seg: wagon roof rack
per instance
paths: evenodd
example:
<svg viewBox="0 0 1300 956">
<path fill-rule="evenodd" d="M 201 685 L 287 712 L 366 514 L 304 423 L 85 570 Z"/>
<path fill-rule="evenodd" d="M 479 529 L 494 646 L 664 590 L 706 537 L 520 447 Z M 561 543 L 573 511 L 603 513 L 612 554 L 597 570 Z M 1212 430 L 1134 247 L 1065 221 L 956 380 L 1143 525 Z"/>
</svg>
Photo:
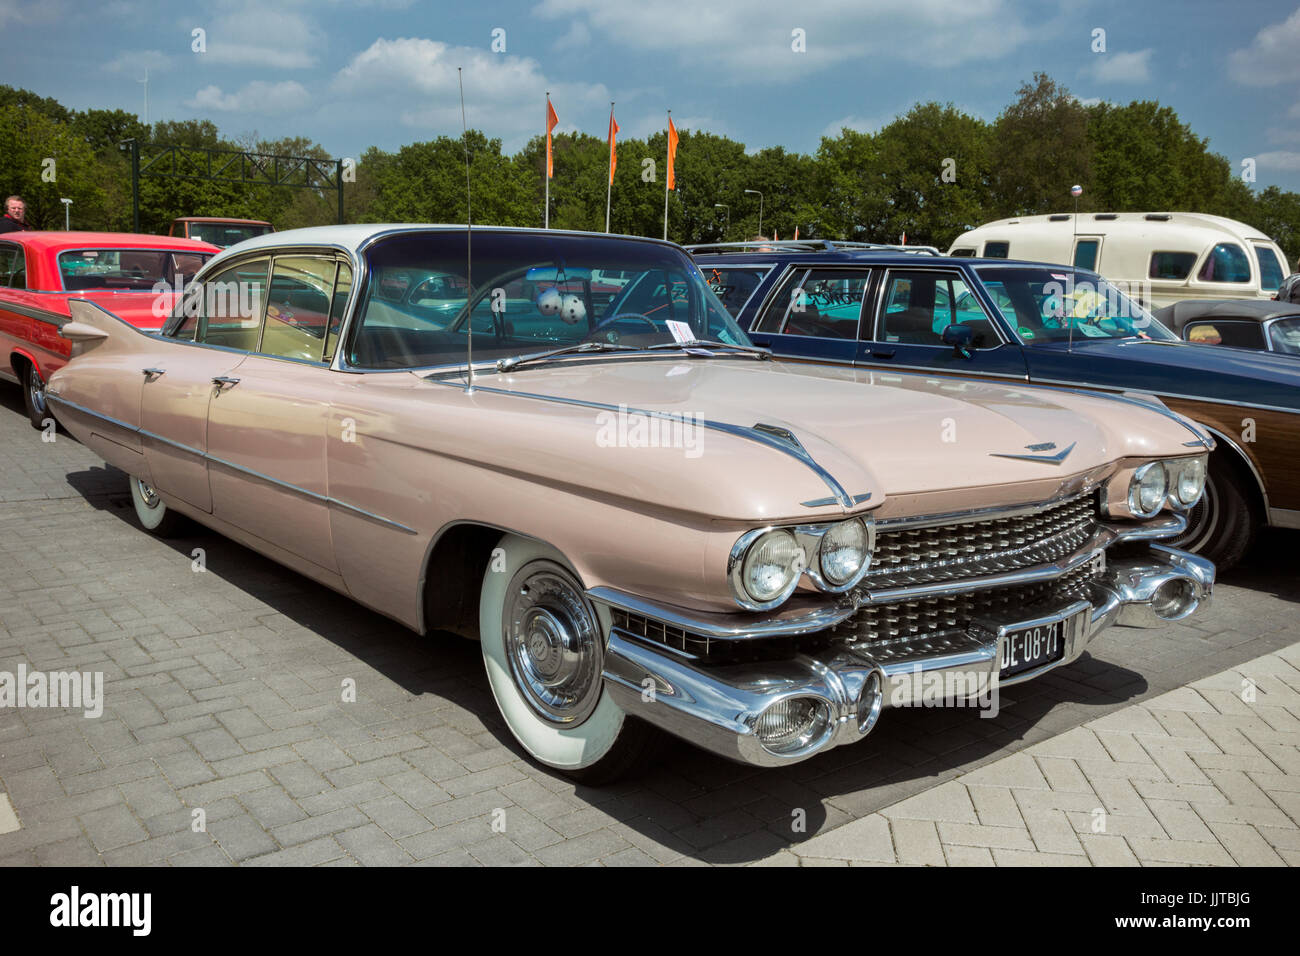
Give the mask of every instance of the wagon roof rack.
<svg viewBox="0 0 1300 956">
<path fill-rule="evenodd" d="M 875 251 L 898 251 L 911 254 L 937 256 L 943 255 L 936 247 L 920 245 L 898 245 L 864 242 L 821 239 L 801 240 L 771 240 L 698 244 L 690 244 L 683 247 L 690 253 L 734 253 L 762 251 L 796 252 Z"/>
</svg>

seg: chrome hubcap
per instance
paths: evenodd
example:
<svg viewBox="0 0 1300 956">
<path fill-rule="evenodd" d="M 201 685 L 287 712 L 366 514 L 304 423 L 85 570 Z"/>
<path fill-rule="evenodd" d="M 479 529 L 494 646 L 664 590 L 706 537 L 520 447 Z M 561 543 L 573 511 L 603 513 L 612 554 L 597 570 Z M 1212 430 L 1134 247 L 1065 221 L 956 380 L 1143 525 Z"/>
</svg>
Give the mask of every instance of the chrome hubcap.
<svg viewBox="0 0 1300 956">
<path fill-rule="evenodd" d="M 146 506 L 151 509 L 157 507 L 160 503 L 160 499 L 154 489 L 144 481 L 140 479 L 136 479 L 137 487 Z"/>
<path fill-rule="evenodd" d="M 589 716 L 599 698 L 603 654 L 600 628 L 578 585 L 565 570 L 553 562 L 540 560 L 523 567 L 511 581 L 503 622 L 507 655 L 513 680 L 535 712 L 547 720 L 562 724 L 579 724 Z"/>
<path fill-rule="evenodd" d="M 28 389 L 32 406 L 38 412 L 43 414 L 46 410 L 45 386 L 44 383 L 35 372 L 29 372 L 29 382 Z"/>
</svg>

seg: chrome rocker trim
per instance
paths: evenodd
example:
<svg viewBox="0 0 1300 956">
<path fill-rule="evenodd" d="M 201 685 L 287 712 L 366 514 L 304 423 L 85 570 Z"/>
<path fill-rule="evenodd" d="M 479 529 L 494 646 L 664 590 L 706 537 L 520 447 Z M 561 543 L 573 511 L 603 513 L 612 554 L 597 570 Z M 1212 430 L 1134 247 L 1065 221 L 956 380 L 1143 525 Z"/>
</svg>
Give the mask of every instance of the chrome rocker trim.
<svg viewBox="0 0 1300 956">
<path fill-rule="evenodd" d="M 612 628 L 606 649 L 603 679 L 612 699 L 627 713 L 713 753 L 739 762 L 762 766 L 781 766 L 800 761 L 830 748 L 862 739 L 873 729 L 884 706 L 926 706 L 921 685 L 937 680 L 968 689 L 967 701 L 995 693 L 998 687 L 1027 681 L 1076 660 L 1098 633 L 1114 623 L 1142 626 L 1183 619 L 1210 602 L 1215 573 L 1213 565 L 1199 556 L 1153 544 L 1146 556 L 1109 561 L 1089 600 L 1073 600 L 1039 619 L 1062 622 L 1063 653 L 1057 661 L 999 680 L 1005 628 L 994 622 L 979 622 L 937 650 L 925 639 L 871 650 L 878 660 L 856 646 L 827 651 L 824 660 L 801 654 L 787 660 L 701 667 L 629 633 Z M 830 715 L 826 726 L 798 750 L 777 753 L 762 745 L 756 729 L 763 714 L 775 705 L 794 698 L 811 698 Z M 1033 626 L 1037 621 L 1014 621 L 1016 627 Z"/>
</svg>

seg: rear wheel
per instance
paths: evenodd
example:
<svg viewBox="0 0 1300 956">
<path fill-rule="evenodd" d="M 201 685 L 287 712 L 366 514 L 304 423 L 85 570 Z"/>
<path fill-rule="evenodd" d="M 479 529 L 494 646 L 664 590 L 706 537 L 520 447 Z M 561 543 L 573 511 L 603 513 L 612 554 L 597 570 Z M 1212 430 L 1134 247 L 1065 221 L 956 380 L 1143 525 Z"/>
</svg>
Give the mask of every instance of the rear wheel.
<svg viewBox="0 0 1300 956">
<path fill-rule="evenodd" d="M 25 409 L 33 426 L 38 429 L 45 429 L 47 420 L 52 419 L 47 406 L 45 394 L 45 383 L 34 363 L 24 362 L 23 367 L 22 384 Z"/>
<path fill-rule="evenodd" d="M 1219 454 L 1213 454 L 1210 459 L 1206 486 L 1202 500 L 1188 513 L 1188 531 L 1169 542 L 1172 546 L 1197 553 L 1214 562 L 1220 571 L 1227 570 L 1240 562 L 1250 548 L 1255 535 L 1256 519 L 1249 490 L 1230 463 Z"/>
<path fill-rule="evenodd" d="M 183 530 L 184 519 L 166 506 L 153 488 L 144 480 L 130 475 L 128 479 L 137 517 L 143 527 L 151 533 L 160 537 L 175 537 Z"/>
<path fill-rule="evenodd" d="M 610 782 L 647 759 L 659 736 L 649 725 L 628 716 L 612 701 L 603 684 L 604 631 L 578 580 L 557 551 L 541 542 L 506 534 L 498 544 L 499 551 L 484 576 L 480 602 L 480 641 L 492 693 L 511 733 L 534 759 L 588 785 Z"/>
</svg>

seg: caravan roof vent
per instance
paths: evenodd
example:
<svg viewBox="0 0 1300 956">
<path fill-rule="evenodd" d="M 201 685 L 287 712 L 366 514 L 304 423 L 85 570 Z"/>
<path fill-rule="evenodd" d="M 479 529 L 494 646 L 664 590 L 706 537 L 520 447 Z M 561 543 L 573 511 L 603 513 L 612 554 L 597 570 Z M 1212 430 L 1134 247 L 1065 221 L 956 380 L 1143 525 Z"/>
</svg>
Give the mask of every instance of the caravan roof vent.
<svg viewBox="0 0 1300 956">
<path fill-rule="evenodd" d="M 1167 213 L 1147 213 L 1144 218 L 1148 221 L 1170 221 L 1172 217 Z"/>
<path fill-rule="evenodd" d="M 1116 213 L 1099 213 L 1094 216 L 1094 219 L 1098 221 L 1112 221 L 1117 220 L 1118 216 Z"/>
<path fill-rule="evenodd" d="M 1068 221 L 1072 218 L 1067 214 L 1054 214 L 1049 216 L 1049 221 L 1053 222 Z"/>
</svg>

